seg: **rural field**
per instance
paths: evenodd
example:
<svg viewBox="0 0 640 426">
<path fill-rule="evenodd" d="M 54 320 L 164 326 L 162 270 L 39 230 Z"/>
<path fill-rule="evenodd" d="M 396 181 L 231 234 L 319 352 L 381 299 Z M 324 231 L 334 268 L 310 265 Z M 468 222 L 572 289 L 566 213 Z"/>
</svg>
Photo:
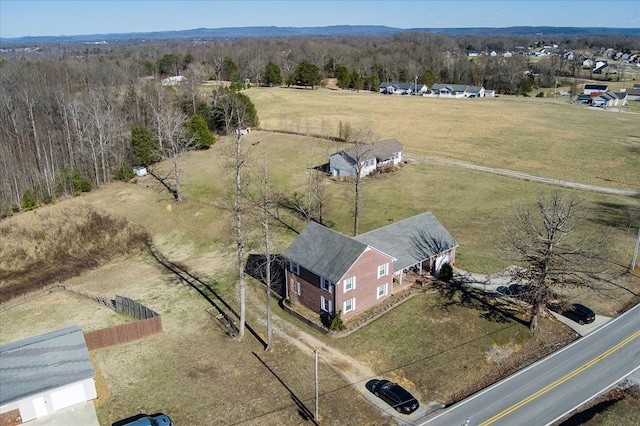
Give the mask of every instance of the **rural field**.
<svg viewBox="0 0 640 426">
<path fill-rule="evenodd" d="M 526 312 L 492 297 L 462 290 L 447 294 L 437 292 L 416 295 L 372 323 L 343 338 L 326 337 L 289 316 L 273 301 L 275 340 L 273 353 L 263 351 L 266 331 L 264 291 L 259 282 L 249 279 L 247 333 L 242 341 L 232 340 L 206 311 L 218 297 L 237 309 L 233 230 L 229 201 L 232 197 L 233 171 L 228 165 L 235 138 L 222 136 L 210 150 L 187 153 L 181 161 L 185 201 L 179 204 L 149 175 L 127 183 L 113 183 L 84 195 L 0 221 L 3 244 L 44 245 L 49 241 L 24 241 L 24 235 L 42 236 L 38 218 L 47 217 L 46 226 L 52 229 L 69 221 L 64 213 L 90 208 L 141 226 L 152 239 L 149 251 L 118 256 L 79 276 L 64 281 L 65 287 L 110 298 L 121 295 L 136 299 L 162 315 L 164 333 L 139 341 L 91 352 L 99 375 L 97 413 L 102 426 L 140 412 L 169 414 L 177 425 L 278 425 L 313 424 L 313 350 L 295 343 L 309 336 L 349 357 L 378 376 L 397 380 L 415 391 L 423 405 L 433 402 L 447 403 L 485 385 L 485 377 L 496 377 L 576 337 L 568 327 L 549 318 L 541 318 L 541 332 L 533 336 L 528 332 Z M 640 137 L 637 114 L 605 112 L 549 99 L 502 97 L 495 99 L 446 100 L 325 90 L 251 88 L 245 92 L 255 103 L 261 124 L 242 140 L 248 151 L 247 184 L 258 181 L 266 158 L 273 193 L 305 193 L 310 168 L 321 165 L 346 144 L 328 138 L 337 136 L 340 123 L 348 123 L 353 131 L 369 130 L 376 139 L 396 138 L 405 145 L 405 162 L 399 170 L 363 183 L 361 232 L 431 210 L 460 244 L 456 267 L 489 275 L 510 265 L 501 254 L 504 247 L 503 227 L 513 219 L 514 205 L 533 206 L 538 192 L 554 189 L 535 182 L 462 168 L 455 161 L 523 172 L 542 177 L 640 192 Z M 598 290 L 567 289 L 572 301 L 588 301 L 597 314 L 614 316 L 640 300 L 640 277 L 625 272 L 631 261 L 640 222 L 640 198 L 580 190 L 590 209 L 588 219 L 593 226 L 609 228 L 610 236 L 606 256 L 613 273 L 610 283 L 599 283 Z M 0 307 L 1 343 L 76 324 L 88 332 L 130 320 L 69 291 L 31 294 Z M 373 406 L 346 377 L 349 364 L 339 365 L 320 354 L 319 372 L 321 425 L 397 425 L 395 418 Z M 327 196 L 326 217 L 334 229 L 349 235 L 352 230 L 352 184 L 327 179 L 324 183 Z M 626 398 L 605 414 L 586 424 L 616 424 L 616 418 L 638 422 L 639 401 Z M 249 212 L 245 220 L 249 253 L 262 253 L 258 224 Z M 274 252 L 282 252 L 295 237 L 295 232 L 274 223 Z M 157 263 L 150 249 L 197 277 L 187 282 Z M 300 220 L 286 214 L 287 225 L 300 232 L 305 225 Z"/>
</svg>

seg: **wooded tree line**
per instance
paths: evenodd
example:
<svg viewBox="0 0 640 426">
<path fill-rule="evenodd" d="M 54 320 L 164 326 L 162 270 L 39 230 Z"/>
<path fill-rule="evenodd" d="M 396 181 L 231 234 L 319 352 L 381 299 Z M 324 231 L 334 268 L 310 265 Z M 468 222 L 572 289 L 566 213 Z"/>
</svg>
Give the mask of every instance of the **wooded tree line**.
<svg viewBox="0 0 640 426">
<path fill-rule="evenodd" d="M 138 140 L 132 137 L 133 128 L 147 128 L 155 144 L 149 161 L 165 158 L 176 160 L 185 149 L 204 148 L 212 142 L 206 131 L 226 133 L 241 125 L 256 125 L 258 118 L 251 102 L 240 90 L 247 79 L 253 84 L 302 84 L 315 88 L 324 77 L 337 78 L 340 87 L 376 91 L 381 81 L 419 81 L 430 86 L 435 82 L 479 85 L 507 94 L 520 94 L 530 90 L 534 81 L 542 86 L 552 85 L 558 75 L 570 75 L 577 65 L 555 55 L 533 63 L 524 55 L 467 58 L 466 50 L 506 50 L 542 42 L 528 36 L 498 37 L 453 37 L 423 33 L 407 33 L 390 36 L 347 37 L 286 37 L 193 41 L 170 40 L 150 43 L 118 42 L 90 49 L 80 44 L 46 44 L 41 51 L 25 57 L 26 53 L 4 53 L 0 68 L 0 212 L 23 207 L 25 198 L 31 203 L 46 202 L 61 194 L 71 194 L 107 183 L 121 174 L 130 173 L 131 165 L 140 165 Z M 640 40 L 626 37 L 582 37 L 555 41 L 567 48 L 593 49 L 597 46 L 639 50 Z M 230 88 L 201 92 L 199 83 L 205 80 L 233 81 Z M 179 87 L 161 87 L 158 82 L 161 77 L 182 74 L 188 79 Z M 239 105 L 248 112 L 242 116 L 248 123 L 239 123 L 233 112 Z M 524 71 L 535 73 L 537 81 Z"/>
<path fill-rule="evenodd" d="M 0 136 L 0 211 L 4 214 L 20 209 L 29 209 L 38 204 L 51 202 L 60 195 L 73 195 L 107 183 L 116 178 L 127 179 L 133 177 L 132 165 L 145 166 L 163 159 L 173 160 L 174 169 L 168 181 L 176 198 L 180 198 L 178 157 L 188 149 L 206 149 L 215 141 L 213 133 L 228 133 L 240 125 L 257 125 L 257 114 L 248 97 L 234 90 L 223 87 L 202 95 L 195 85 L 182 87 L 178 90 L 161 86 L 158 81 L 139 79 L 134 66 L 127 66 L 99 58 L 84 60 L 22 62 L 6 61 L 0 67 Z M 240 123 L 233 113 L 239 106 L 250 112 L 242 116 L 246 123 Z"/>
</svg>

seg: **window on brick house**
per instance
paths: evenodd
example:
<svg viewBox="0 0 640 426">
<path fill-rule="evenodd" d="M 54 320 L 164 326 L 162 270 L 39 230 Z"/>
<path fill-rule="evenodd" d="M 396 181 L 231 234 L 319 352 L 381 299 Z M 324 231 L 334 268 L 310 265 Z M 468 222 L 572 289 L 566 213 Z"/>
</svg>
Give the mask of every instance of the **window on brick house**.
<svg viewBox="0 0 640 426">
<path fill-rule="evenodd" d="M 355 276 L 353 277 L 351 277 L 344 280 L 344 292 L 346 292 L 355 289 L 356 285 L 356 281 Z"/>
<path fill-rule="evenodd" d="M 378 299 L 387 295 L 388 290 L 388 286 L 389 285 L 385 284 L 380 286 L 377 288 L 377 297 Z"/>
<path fill-rule="evenodd" d="M 322 289 L 331 293 L 331 288 L 334 284 L 333 282 L 323 277 L 321 277 L 320 284 Z"/>
<path fill-rule="evenodd" d="M 355 298 L 345 300 L 343 306 L 344 309 L 343 309 L 345 313 L 355 310 L 356 301 Z"/>
<path fill-rule="evenodd" d="M 331 313 L 332 313 L 332 301 L 322 296 L 321 297 L 321 309 L 326 312 Z"/>
<path fill-rule="evenodd" d="M 387 275 L 388 265 L 388 263 L 384 263 L 386 264 L 379 265 L 378 270 L 378 278 Z"/>
</svg>

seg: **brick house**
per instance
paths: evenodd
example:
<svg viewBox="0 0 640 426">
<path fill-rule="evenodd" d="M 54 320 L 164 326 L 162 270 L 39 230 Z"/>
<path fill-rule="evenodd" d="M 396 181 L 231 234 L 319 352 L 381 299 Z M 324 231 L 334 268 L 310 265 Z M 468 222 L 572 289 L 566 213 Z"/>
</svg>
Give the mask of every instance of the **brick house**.
<svg viewBox="0 0 640 426">
<path fill-rule="evenodd" d="M 284 252 L 286 286 L 285 297 L 293 303 L 300 303 L 321 316 L 331 315 L 341 310 L 342 319 L 346 321 L 382 302 L 396 292 L 407 288 L 412 281 L 403 279 L 408 274 L 420 275 L 436 274 L 444 263 L 455 263 L 456 242 L 432 213 L 427 212 L 351 238 L 312 221 Z"/>
</svg>

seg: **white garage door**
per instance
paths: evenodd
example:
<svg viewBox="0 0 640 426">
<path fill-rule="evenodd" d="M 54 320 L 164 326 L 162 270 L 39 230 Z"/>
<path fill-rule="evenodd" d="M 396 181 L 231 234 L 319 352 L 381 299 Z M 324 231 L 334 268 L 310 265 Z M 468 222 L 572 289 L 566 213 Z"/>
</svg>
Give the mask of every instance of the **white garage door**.
<svg viewBox="0 0 640 426">
<path fill-rule="evenodd" d="M 37 397 L 32 400 L 35 414 L 35 418 L 37 418 L 45 416 L 48 414 L 46 403 L 44 397 Z"/>
<path fill-rule="evenodd" d="M 51 398 L 54 410 L 59 410 L 66 407 L 82 402 L 86 401 L 83 383 L 78 384 L 74 385 L 51 393 Z"/>
</svg>

